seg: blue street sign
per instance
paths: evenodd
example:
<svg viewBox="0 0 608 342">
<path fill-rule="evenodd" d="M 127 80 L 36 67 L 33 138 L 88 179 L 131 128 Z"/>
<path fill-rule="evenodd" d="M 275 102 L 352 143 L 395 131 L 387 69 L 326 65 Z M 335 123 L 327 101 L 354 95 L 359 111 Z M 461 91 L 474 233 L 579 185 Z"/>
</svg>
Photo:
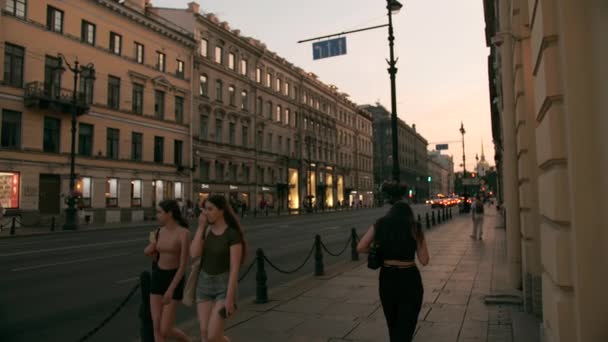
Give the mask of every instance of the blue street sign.
<svg viewBox="0 0 608 342">
<path fill-rule="evenodd" d="M 331 57 L 341 55 L 347 54 L 346 37 L 342 37 L 329 40 L 318 42 L 313 43 L 313 60 Z"/>
<path fill-rule="evenodd" d="M 448 150 L 448 144 L 437 144 L 436 146 L 436 150 Z"/>
</svg>

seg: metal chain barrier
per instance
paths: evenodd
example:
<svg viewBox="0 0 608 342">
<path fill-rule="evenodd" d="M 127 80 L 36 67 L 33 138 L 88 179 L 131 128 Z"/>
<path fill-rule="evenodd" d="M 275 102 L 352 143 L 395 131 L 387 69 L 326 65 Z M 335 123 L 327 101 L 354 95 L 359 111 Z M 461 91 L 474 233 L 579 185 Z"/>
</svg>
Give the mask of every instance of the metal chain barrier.
<svg viewBox="0 0 608 342">
<path fill-rule="evenodd" d="M 321 245 L 324 250 L 330 255 L 336 257 L 337 257 L 343 254 L 346 250 L 351 242 L 352 236 L 347 240 L 347 241 L 344 247 L 340 252 L 336 254 L 332 253 L 322 241 L 321 239 Z"/>
<path fill-rule="evenodd" d="M 249 273 L 255 264 L 256 264 L 256 260 L 254 259 L 251 263 L 247 269 L 244 273 L 244 274 L 239 277 L 238 282 L 241 282 Z"/>
<path fill-rule="evenodd" d="M 111 319 L 115 317 L 118 313 L 127 303 L 140 287 L 140 283 L 137 283 L 125 298 L 115 310 L 96 327 L 79 339 L 78 338 L 78 342 L 85 341 L 91 337 L 108 323 Z"/>
<path fill-rule="evenodd" d="M 293 270 L 289 271 L 286 271 L 279 268 L 275 265 L 264 255 L 264 259 L 272 268 L 281 273 L 285 274 L 289 274 L 294 273 L 298 271 L 304 267 L 312 255 L 313 252 L 315 247 L 315 246 L 314 242 L 307 256 L 302 264 Z"/>
</svg>

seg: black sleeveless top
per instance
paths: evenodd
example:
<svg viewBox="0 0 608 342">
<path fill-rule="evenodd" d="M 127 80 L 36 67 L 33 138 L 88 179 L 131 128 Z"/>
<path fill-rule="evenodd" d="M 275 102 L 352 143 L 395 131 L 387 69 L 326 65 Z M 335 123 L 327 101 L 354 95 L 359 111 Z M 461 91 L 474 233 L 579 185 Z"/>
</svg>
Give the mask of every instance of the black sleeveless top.
<svg viewBox="0 0 608 342">
<path fill-rule="evenodd" d="M 383 222 L 381 220 L 374 226 L 375 232 L 375 241 L 378 245 L 379 251 L 383 260 L 414 261 L 417 247 L 417 243 L 412 233 L 412 229 L 401 226 L 396 226 L 387 222 Z"/>
</svg>

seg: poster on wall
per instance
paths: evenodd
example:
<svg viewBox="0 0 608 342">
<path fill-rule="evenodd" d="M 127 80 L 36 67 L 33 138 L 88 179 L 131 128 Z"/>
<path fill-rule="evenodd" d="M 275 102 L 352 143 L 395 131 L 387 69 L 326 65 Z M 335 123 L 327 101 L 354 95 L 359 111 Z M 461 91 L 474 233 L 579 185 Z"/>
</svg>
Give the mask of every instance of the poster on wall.
<svg viewBox="0 0 608 342">
<path fill-rule="evenodd" d="M 20 178 L 18 173 L 10 172 L 0 172 L 0 202 L 4 208 L 19 208 L 19 185 Z"/>
</svg>

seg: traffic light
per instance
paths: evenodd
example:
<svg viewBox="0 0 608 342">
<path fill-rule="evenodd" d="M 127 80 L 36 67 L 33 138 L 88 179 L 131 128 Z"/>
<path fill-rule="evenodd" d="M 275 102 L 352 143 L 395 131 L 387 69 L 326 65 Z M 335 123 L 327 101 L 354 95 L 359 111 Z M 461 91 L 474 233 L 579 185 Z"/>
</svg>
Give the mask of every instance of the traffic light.
<svg viewBox="0 0 608 342">
<path fill-rule="evenodd" d="M 431 183 L 430 182 L 432 181 L 432 177 L 430 176 L 427 177 L 427 182 Z"/>
<path fill-rule="evenodd" d="M 413 191 L 411 188 L 408 193 L 408 197 L 411 198 L 413 197 Z"/>
</svg>

